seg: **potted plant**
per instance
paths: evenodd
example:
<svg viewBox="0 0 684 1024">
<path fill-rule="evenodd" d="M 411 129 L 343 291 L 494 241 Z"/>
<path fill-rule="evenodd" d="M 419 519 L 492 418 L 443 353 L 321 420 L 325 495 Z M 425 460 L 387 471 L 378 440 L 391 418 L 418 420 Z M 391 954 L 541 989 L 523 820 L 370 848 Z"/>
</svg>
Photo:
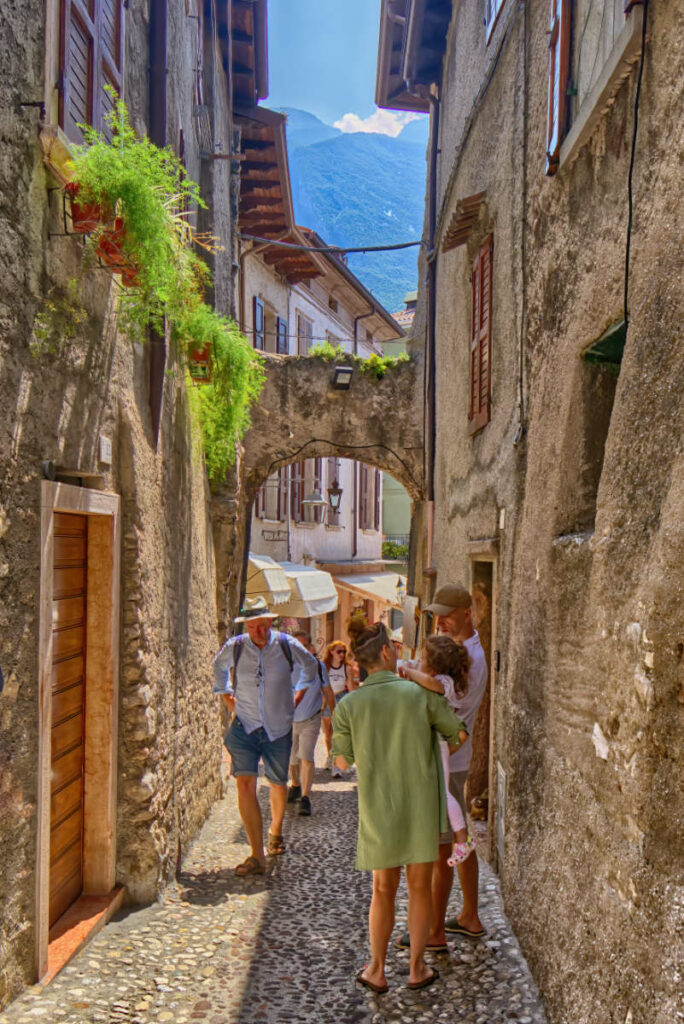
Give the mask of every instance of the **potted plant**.
<svg viewBox="0 0 684 1024">
<path fill-rule="evenodd" d="M 112 216 L 112 208 L 105 205 L 88 200 L 84 195 L 84 191 L 80 183 L 71 181 L 65 187 L 65 192 L 70 201 L 70 209 L 73 232 L 87 234 L 95 231 L 103 224 L 110 220 Z"/>
</svg>

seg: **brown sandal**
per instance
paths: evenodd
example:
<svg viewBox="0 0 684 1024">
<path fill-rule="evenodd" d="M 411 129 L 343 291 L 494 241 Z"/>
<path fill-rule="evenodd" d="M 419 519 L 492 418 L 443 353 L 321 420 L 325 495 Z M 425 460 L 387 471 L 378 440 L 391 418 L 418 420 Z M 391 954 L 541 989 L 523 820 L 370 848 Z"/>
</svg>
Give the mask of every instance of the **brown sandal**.
<svg viewBox="0 0 684 1024">
<path fill-rule="evenodd" d="M 267 854 L 270 856 L 277 856 L 283 854 L 285 851 L 285 847 L 284 840 L 282 835 L 275 835 L 269 832 L 268 834 L 267 847 Z"/>
<path fill-rule="evenodd" d="M 235 874 L 239 877 L 244 877 L 250 875 L 260 875 L 265 873 L 265 866 L 255 857 L 250 855 L 249 857 L 235 868 Z"/>
</svg>

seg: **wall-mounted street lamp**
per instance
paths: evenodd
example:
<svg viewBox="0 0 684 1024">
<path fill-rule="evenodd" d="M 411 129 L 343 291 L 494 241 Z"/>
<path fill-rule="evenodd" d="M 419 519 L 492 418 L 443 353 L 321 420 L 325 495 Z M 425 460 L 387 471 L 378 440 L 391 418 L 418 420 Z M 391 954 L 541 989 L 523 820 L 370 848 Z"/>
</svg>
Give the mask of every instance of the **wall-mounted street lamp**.
<svg viewBox="0 0 684 1024">
<path fill-rule="evenodd" d="M 314 491 L 301 501 L 301 505 L 313 509 L 318 508 L 326 508 L 329 504 L 319 491 Z"/>
<path fill-rule="evenodd" d="M 349 390 L 354 370 L 353 366 L 343 365 L 336 365 L 333 370 L 333 374 L 331 380 L 331 388 L 338 390 Z"/>
<path fill-rule="evenodd" d="M 328 501 L 330 508 L 333 513 L 338 513 L 340 507 L 341 497 L 344 489 L 340 488 L 338 479 L 334 479 L 331 487 L 328 488 Z"/>
</svg>

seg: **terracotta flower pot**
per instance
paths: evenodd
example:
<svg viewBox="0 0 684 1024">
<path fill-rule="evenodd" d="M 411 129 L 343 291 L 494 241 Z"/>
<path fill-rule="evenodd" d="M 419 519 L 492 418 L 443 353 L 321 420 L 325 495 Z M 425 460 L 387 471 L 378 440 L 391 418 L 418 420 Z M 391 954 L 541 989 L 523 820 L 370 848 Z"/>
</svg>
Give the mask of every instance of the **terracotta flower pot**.
<svg viewBox="0 0 684 1024">
<path fill-rule="evenodd" d="M 132 263 L 130 258 L 124 251 L 123 247 L 125 239 L 125 227 L 122 218 L 117 217 L 112 228 L 101 231 L 95 251 L 102 261 L 115 272 L 121 274 L 121 283 L 126 287 L 139 287 L 139 268 Z"/>
<path fill-rule="evenodd" d="M 211 364 L 210 360 L 211 346 L 208 344 L 200 348 L 192 350 L 189 355 L 189 370 L 191 378 L 198 383 L 209 383 L 211 380 Z"/>
<path fill-rule="evenodd" d="M 65 191 L 70 200 L 70 206 L 73 232 L 85 234 L 91 233 L 111 218 L 111 211 L 106 207 L 98 203 L 79 202 L 77 198 L 80 190 L 78 183 L 70 182 L 65 187 Z"/>
<path fill-rule="evenodd" d="M 116 270 L 120 270 L 122 266 L 130 266 L 129 262 L 123 253 L 123 244 L 125 236 L 125 230 L 122 218 L 117 217 L 112 228 L 103 230 L 97 240 L 96 253 L 104 263 Z"/>
</svg>

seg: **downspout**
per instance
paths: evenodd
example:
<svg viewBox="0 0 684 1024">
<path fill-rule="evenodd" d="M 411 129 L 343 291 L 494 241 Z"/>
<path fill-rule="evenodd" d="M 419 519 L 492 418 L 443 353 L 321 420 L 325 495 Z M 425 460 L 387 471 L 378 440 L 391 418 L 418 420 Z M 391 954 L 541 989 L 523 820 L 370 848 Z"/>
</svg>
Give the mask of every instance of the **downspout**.
<svg viewBox="0 0 684 1024">
<path fill-rule="evenodd" d="M 358 463 L 353 460 L 353 509 L 352 524 L 353 528 L 352 533 L 352 559 L 357 558 L 358 548 L 358 539 L 357 535 L 358 523 L 357 507 L 358 499 Z"/>
<path fill-rule="evenodd" d="M 427 286 L 426 375 L 427 382 L 426 423 L 425 440 L 427 452 L 426 477 L 427 511 L 427 545 L 426 572 L 431 575 L 433 571 L 434 507 L 434 473 L 436 450 L 436 396 L 435 392 L 436 370 L 436 265 L 437 254 L 434 250 L 437 208 L 437 171 L 440 109 L 438 97 L 431 92 L 429 97 L 431 117 L 431 135 L 428 204 L 428 225 Z"/>
<path fill-rule="evenodd" d="M 162 149 L 167 143 L 167 69 L 168 47 L 168 0 L 150 0 L 149 49 L 149 137 L 151 142 Z M 148 333 L 150 350 L 149 363 L 149 403 L 155 446 L 158 440 L 161 415 L 166 359 L 166 335 L 150 329 Z"/>
<path fill-rule="evenodd" d="M 354 348 L 354 355 L 358 354 L 358 322 L 372 316 L 376 313 L 376 307 L 372 304 L 370 311 L 367 313 L 354 318 L 353 342 Z"/>
</svg>

